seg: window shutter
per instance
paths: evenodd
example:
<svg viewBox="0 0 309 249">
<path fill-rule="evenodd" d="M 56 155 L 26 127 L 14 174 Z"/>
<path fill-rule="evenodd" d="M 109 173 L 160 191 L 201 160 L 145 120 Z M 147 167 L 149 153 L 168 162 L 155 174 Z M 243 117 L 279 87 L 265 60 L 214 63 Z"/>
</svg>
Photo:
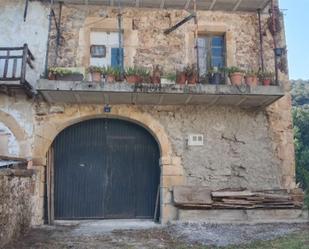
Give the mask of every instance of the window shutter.
<svg viewBox="0 0 309 249">
<path fill-rule="evenodd" d="M 111 48 L 111 66 L 115 68 L 116 67 L 121 67 L 123 63 L 123 56 L 124 58 L 123 54 L 123 48 Z"/>
</svg>

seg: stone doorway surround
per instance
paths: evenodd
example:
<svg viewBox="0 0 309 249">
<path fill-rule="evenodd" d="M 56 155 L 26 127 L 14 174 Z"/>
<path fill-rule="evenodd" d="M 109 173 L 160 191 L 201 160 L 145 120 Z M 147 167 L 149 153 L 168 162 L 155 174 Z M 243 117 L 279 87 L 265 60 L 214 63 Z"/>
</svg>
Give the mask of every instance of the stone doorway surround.
<svg viewBox="0 0 309 249">
<path fill-rule="evenodd" d="M 160 186 L 160 206 L 161 212 L 160 217 L 161 223 L 176 219 L 177 215 L 177 210 L 172 203 L 172 186 L 181 185 L 185 184 L 184 170 L 182 165 L 181 158 L 174 155 L 171 143 L 167 134 L 163 126 L 155 119 L 150 115 L 141 111 L 137 106 L 113 106 L 110 113 L 104 113 L 104 106 L 73 105 L 67 106 L 61 112 L 42 116 L 37 116 L 35 127 L 34 143 L 32 152 L 33 158 L 33 165 L 40 175 L 36 193 L 34 204 L 34 209 L 33 224 L 43 224 L 45 185 L 45 171 L 47 163 L 46 155 L 55 137 L 64 129 L 76 123 L 90 119 L 101 118 L 113 118 L 126 120 L 137 124 L 148 130 L 153 136 L 159 145 L 160 151 L 160 163 L 161 169 Z"/>
</svg>

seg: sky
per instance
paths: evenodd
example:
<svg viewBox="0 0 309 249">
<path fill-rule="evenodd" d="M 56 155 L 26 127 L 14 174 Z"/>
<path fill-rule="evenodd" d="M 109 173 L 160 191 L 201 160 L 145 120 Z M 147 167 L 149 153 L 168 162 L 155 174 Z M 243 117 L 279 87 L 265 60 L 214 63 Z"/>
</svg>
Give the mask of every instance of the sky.
<svg viewBox="0 0 309 249">
<path fill-rule="evenodd" d="M 290 79 L 300 79 L 309 80 L 309 0 L 280 0 L 280 9 L 282 9 L 285 15 L 285 24 L 287 44 L 289 64 Z"/>
</svg>

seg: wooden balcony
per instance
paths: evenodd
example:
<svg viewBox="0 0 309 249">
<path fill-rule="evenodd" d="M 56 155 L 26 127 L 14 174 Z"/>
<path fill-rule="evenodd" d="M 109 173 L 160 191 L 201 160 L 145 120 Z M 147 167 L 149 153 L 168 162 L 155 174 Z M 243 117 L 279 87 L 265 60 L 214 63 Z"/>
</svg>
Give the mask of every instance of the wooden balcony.
<svg viewBox="0 0 309 249">
<path fill-rule="evenodd" d="M 27 44 L 25 44 L 21 47 L 0 47 L 0 91 L 10 94 L 13 89 L 24 89 L 27 95 L 32 96 L 34 92 L 32 87 L 30 83 L 26 80 L 26 76 L 27 70 L 34 70 L 33 62 L 35 59 L 33 55 L 29 49 Z"/>
<path fill-rule="evenodd" d="M 263 108 L 273 103 L 284 95 L 284 91 L 281 86 L 260 86 L 252 87 L 244 85 L 242 86 L 201 84 L 193 85 L 176 85 L 178 84 L 168 85 L 142 84 L 136 85 L 124 82 L 116 83 L 100 83 L 77 81 L 58 81 L 42 79 L 38 82 L 37 90 L 49 103 L 65 103 L 88 104 L 125 104 L 148 105 L 205 105 L 210 106 L 219 105 L 236 106 L 247 109 L 254 108 Z"/>
</svg>

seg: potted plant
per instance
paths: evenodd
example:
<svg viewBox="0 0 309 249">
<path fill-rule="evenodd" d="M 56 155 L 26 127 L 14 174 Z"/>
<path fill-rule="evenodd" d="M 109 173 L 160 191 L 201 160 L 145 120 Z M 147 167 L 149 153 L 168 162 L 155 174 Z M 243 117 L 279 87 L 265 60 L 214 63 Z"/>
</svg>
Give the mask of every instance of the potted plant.
<svg viewBox="0 0 309 249">
<path fill-rule="evenodd" d="M 162 77 L 161 83 L 164 84 L 175 84 L 176 82 L 176 73 L 170 73 L 166 74 L 166 75 Z"/>
<path fill-rule="evenodd" d="M 198 74 L 197 69 L 195 65 L 190 65 L 192 66 L 187 66 L 185 69 L 187 81 L 188 84 L 196 84 L 198 81 Z"/>
<path fill-rule="evenodd" d="M 97 82 L 101 82 L 101 77 L 103 69 L 102 67 L 95 66 L 91 66 L 88 68 L 88 72 L 91 73 L 91 77 L 92 81 Z"/>
<path fill-rule="evenodd" d="M 57 67 L 53 67 L 48 69 L 48 79 L 50 80 L 54 80 L 71 81 L 82 81 L 84 77 L 81 73 L 73 71 L 67 68 Z"/>
<path fill-rule="evenodd" d="M 151 83 L 152 81 L 152 79 L 150 75 L 150 71 L 148 69 L 141 67 L 142 68 L 137 68 L 137 72 L 139 77 L 139 79 L 138 83 Z"/>
<path fill-rule="evenodd" d="M 156 84 L 160 84 L 161 83 L 161 79 L 162 71 L 159 67 L 159 65 L 156 65 L 153 70 L 152 79 L 152 83 Z"/>
<path fill-rule="evenodd" d="M 217 84 L 222 84 L 224 78 L 222 74 L 222 70 L 220 70 L 216 67 L 211 68 L 208 72 L 208 81 L 210 84 L 214 84 L 219 85 Z M 203 78 L 204 80 L 204 77 Z"/>
<path fill-rule="evenodd" d="M 253 70 L 250 70 L 246 72 L 245 79 L 246 84 L 250 86 L 257 86 L 258 84 L 258 74 L 257 72 Z"/>
<path fill-rule="evenodd" d="M 233 85 L 237 85 L 236 86 L 242 85 L 244 77 L 244 71 L 241 69 L 237 67 L 229 67 L 231 68 L 227 68 L 228 74 L 229 72 L 229 77 L 231 81 L 232 86 Z"/>
<path fill-rule="evenodd" d="M 116 78 L 116 71 L 113 67 L 109 66 L 106 67 L 105 66 L 102 70 L 102 73 L 104 76 L 107 83 L 111 83 L 115 82 Z"/>
<path fill-rule="evenodd" d="M 133 84 L 139 83 L 141 81 L 140 79 L 139 72 L 138 68 L 134 67 L 128 67 L 125 71 L 125 77 L 127 82 Z"/>
<path fill-rule="evenodd" d="M 272 84 L 274 76 L 274 73 L 267 71 L 263 71 L 265 72 L 260 72 L 259 77 L 261 81 L 264 86 L 268 86 Z"/>
<path fill-rule="evenodd" d="M 182 71 L 176 71 L 176 83 L 182 85 L 186 84 L 187 78 L 186 76 L 186 72 Z"/>
</svg>

